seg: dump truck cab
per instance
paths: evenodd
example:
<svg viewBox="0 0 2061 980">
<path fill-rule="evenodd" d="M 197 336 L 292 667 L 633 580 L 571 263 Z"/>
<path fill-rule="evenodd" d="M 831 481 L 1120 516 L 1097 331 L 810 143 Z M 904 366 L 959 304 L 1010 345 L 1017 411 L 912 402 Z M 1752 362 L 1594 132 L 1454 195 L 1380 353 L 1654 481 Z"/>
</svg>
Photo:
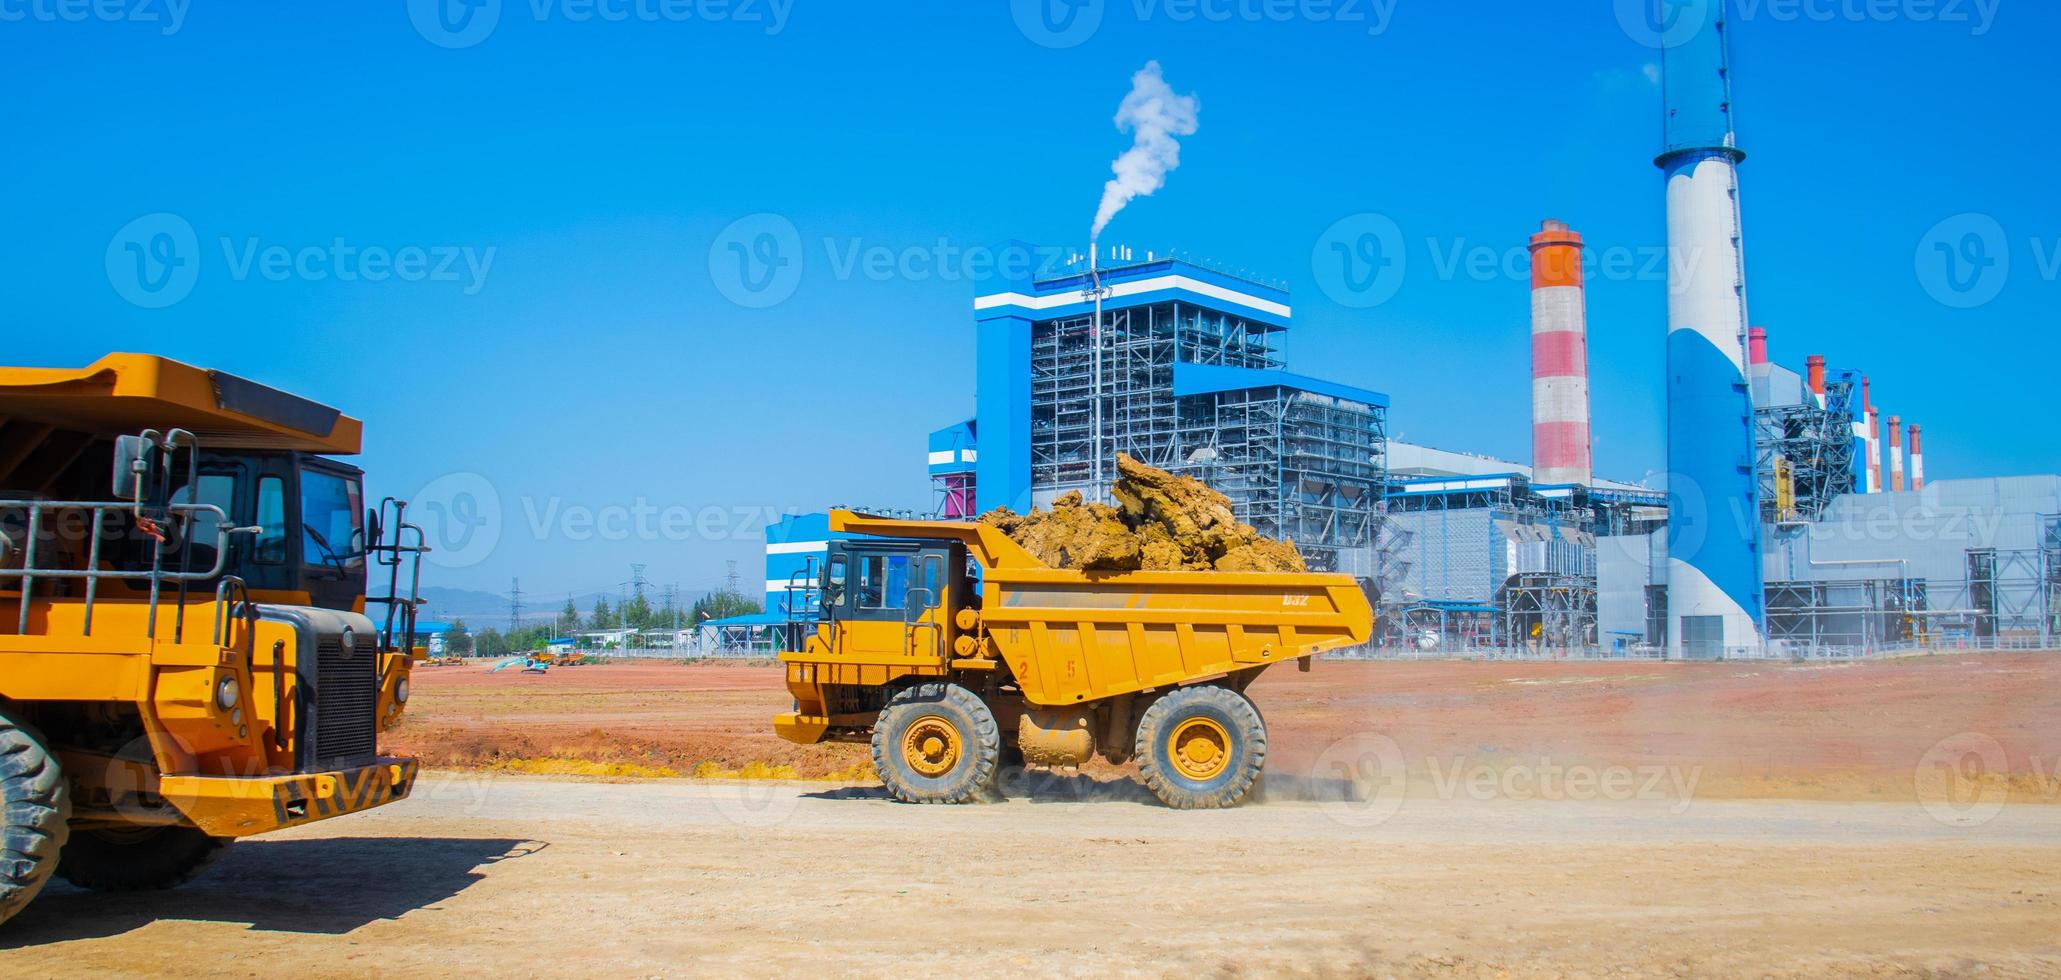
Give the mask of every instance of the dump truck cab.
<svg viewBox="0 0 2061 980">
<path fill-rule="evenodd" d="M 374 807 L 406 797 L 417 773 L 414 760 L 381 756 L 377 736 L 399 718 L 407 703 L 422 535 L 395 499 L 367 507 L 361 470 L 337 458 L 359 452 L 362 426 L 339 411 L 238 377 L 148 355 L 113 354 L 82 370 L 0 368 L 0 760 L 0 792 L 6 796 L 5 846 L 28 858 L 0 868 L 0 922 L 21 909 L 52 874 L 95 889 L 175 885 L 204 867 L 230 840 Z"/>
<path fill-rule="evenodd" d="M 1374 628 L 1371 607 L 1357 580 L 1337 574 L 1168 571 L 1096 573 L 1048 568 L 996 527 L 978 523 L 898 520 L 834 510 L 829 528 L 852 536 L 831 541 L 821 569 L 803 572 L 790 587 L 789 608 L 815 614 L 792 622 L 783 662 L 795 709 L 775 717 L 775 731 L 792 742 L 861 741 L 871 744 L 875 767 L 892 795 L 909 802 L 970 802 L 991 794 L 1005 759 L 1065 769 L 1099 755 L 1118 764 L 1137 757 L 1146 784 L 1169 805 L 1186 808 L 1235 805 L 1253 787 L 1265 754 L 1264 724 L 1243 691 L 1267 666 L 1294 661 L 1305 669 L 1317 653 L 1368 642 Z"/>
</svg>

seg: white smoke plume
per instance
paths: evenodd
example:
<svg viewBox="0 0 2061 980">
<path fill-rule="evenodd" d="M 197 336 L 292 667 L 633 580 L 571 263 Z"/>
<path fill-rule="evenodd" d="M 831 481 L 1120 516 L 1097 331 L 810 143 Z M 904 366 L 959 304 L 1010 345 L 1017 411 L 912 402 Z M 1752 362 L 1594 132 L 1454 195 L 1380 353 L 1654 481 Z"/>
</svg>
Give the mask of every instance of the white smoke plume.
<svg viewBox="0 0 2061 980">
<path fill-rule="evenodd" d="M 1199 102 L 1194 95 L 1177 95 L 1165 81 L 1159 63 L 1154 59 L 1133 75 L 1131 90 L 1121 103 L 1114 119 L 1117 129 L 1134 133 L 1134 144 L 1112 163 L 1113 179 L 1107 181 L 1089 238 L 1096 241 L 1107 223 L 1135 197 L 1151 195 L 1163 185 L 1167 174 L 1179 165 L 1179 145 L 1174 137 L 1192 135 L 1197 131 Z"/>
</svg>

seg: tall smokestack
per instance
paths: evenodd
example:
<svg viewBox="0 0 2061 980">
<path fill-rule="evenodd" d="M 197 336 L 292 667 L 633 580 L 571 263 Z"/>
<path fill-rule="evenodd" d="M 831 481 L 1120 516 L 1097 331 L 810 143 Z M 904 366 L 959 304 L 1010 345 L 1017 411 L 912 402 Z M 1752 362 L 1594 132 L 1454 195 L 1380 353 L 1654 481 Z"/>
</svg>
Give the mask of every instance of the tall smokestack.
<svg viewBox="0 0 2061 980">
<path fill-rule="evenodd" d="M 1748 357 L 1750 365 L 1764 365 L 1768 363 L 1767 342 L 1767 330 L 1763 327 L 1749 327 L 1748 334 Z"/>
<path fill-rule="evenodd" d="M 1821 409 L 1826 405 L 1826 359 L 1821 355 L 1808 355 L 1806 379 L 1809 390 L 1813 396 L 1816 405 Z"/>
<path fill-rule="evenodd" d="M 1592 451 L 1586 341 L 1585 291 L 1582 266 L 1582 237 L 1561 221 L 1547 220 L 1530 240 L 1532 282 L 1531 303 L 1532 318 L 1533 480 L 1540 484 L 1576 484 L 1586 486 L 1592 482 Z"/>
<path fill-rule="evenodd" d="M 1868 454 L 1869 478 L 1868 493 L 1883 493 L 1884 487 L 1882 466 L 1881 437 L 1881 428 L 1879 415 L 1876 409 L 1871 406 L 1866 410 L 1868 422 L 1869 440 Z"/>
<path fill-rule="evenodd" d="M 1888 419 L 1890 486 L 1891 492 L 1901 492 L 1905 489 L 1904 470 L 1900 429 L 1900 417 L 1892 414 Z"/>
<path fill-rule="evenodd" d="M 1921 427 L 1912 423 L 1909 427 L 1909 444 L 1911 487 L 1913 491 L 1924 490 L 1924 472 L 1920 439 Z"/>
<path fill-rule="evenodd" d="M 1862 443 L 1863 470 L 1861 474 L 1864 493 L 1880 493 L 1879 453 L 1877 449 L 1877 438 L 1878 434 L 1875 410 L 1872 404 L 1871 381 L 1865 374 L 1861 380 L 1861 398 L 1860 418 L 1857 423 Z"/>
<path fill-rule="evenodd" d="M 1757 521 L 1760 506 L 1751 399 L 1743 341 L 1747 326 L 1737 167 L 1745 156 L 1737 144 L 1731 112 L 1725 3 L 1666 0 L 1671 27 L 1663 35 L 1664 149 L 1654 162 L 1664 171 L 1668 237 L 1667 432 L 1669 523 L 1667 575 L 1668 643 L 1670 655 L 1704 657 L 1760 648 L 1764 626 L 1764 574 Z"/>
</svg>

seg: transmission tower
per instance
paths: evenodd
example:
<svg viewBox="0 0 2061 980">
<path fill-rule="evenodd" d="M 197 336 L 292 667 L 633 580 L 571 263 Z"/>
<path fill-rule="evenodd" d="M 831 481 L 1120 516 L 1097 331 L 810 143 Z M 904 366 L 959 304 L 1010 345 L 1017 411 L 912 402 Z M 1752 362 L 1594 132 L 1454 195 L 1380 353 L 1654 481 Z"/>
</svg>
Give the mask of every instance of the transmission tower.
<svg viewBox="0 0 2061 980">
<path fill-rule="evenodd" d="M 519 630 L 522 612 L 522 590 L 520 589 L 519 578 L 511 579 L 510 599 L 510 614 L 509 631 L 511 635 Z"/>
<path fill-rule="evenodd" d="M 738 582 L 737 561 L 731 560 L 727 562 L 726 591 L 731 594 L 739 594 Z"/>
<path fill-rule="evenodd" d="M 645 573 L 648 565 L 634 563 L 630 566 L 632 570 L 631 586 L 634 598 L 643 598 L 646 584 Z"/>
</svg>

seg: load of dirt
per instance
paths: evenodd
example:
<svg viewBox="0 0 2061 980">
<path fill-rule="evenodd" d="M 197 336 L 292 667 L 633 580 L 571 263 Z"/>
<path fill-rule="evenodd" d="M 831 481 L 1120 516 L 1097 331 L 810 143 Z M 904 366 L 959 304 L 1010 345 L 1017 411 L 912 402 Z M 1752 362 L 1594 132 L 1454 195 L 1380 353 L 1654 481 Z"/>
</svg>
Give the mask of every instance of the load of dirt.
<svg viewBox="0 0 2061 980">
<path fill-rule="evenodd" d="M 1053 501 L 1051 509 L 1020 515 L 1001 507 L 982 516 L 980 520 L 1003 531 L 1043 563 L 1052 567 L 1095 571 L 1182 570 L 1301 572 L 1308 570 L 1294 544 L 1265 537 L 1236 519 L 1229 498 L 1191 477 L 1173 474 L 1118 454 L 1119 479 L 1110 488 L 1117 505 L 1086 502 L 1079 492 L 1068 492 Z"/>
</svg>

